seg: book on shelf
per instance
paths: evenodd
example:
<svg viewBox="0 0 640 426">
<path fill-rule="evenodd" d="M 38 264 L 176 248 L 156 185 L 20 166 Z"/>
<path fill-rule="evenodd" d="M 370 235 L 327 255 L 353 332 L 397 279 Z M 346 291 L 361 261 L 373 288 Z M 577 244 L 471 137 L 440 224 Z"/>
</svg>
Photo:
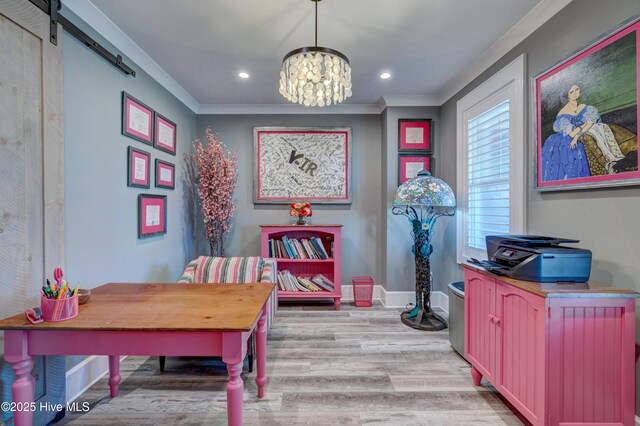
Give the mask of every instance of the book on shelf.
<svg viewBox="0 0 640 426">
<path fill-rule="evenodd" d="M 312 237 L 309 239 L 304 238 L 299 240 L 296 238 L 290 238 L 285 235 L 279 240 L 273 239 L 269 239 L 269 257 L 297 259 L 319 259 L 324 260 L 330 258 L 325 249 L 321 239 L 317 237 Z M 333 243 L 331 243 L 331 252 L 333 252 Z"/>
<path fill-rule="evenodd" d="M 296 276 L 287 270 L 282 270 L 278 272 L 278 288 L 280 291 L 297 292 L 320 292 L 318 291 L 334 292 L 334 286 L 332 281 L 320 274 L 313 276 Z"/>
</svg>

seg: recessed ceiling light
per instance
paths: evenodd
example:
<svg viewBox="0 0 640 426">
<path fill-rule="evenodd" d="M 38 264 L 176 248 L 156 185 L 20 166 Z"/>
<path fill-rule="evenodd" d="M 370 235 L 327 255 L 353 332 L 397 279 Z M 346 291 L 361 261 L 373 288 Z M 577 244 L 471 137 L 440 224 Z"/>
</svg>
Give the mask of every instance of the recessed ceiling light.
<svg viewBox="0 0 640 426">
<path fill-rule="evenodd" d="M 391 74 L 387 72 L 385 72 L 380 75 L 381 80 L 382 79 L 389 79 L 391 76 Z"/>
<path fill-rule="evenodd" d="M 238 75 L 240 78 L 245 79 L 249 78 L 249 74 L 245 72 L 240 72 Z"/>
</svg>

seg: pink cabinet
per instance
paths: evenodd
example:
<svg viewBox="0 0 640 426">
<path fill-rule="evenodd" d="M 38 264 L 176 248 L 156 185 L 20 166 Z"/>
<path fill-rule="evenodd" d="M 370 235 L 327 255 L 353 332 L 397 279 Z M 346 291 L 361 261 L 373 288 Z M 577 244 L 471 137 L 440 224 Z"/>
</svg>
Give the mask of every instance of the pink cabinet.
<svg viewBox="0 0 640 426">
<path fill-rule="evenodd" d="M 592 284 L 588 290 L 544 290 L 545 285 L 498 277 L 465 266 L 465 356 L 472 365 L 471 374 L 476 386 L 484 376 L 525 417 L 535 425 L 634 425 L 635 375 L 634 349 L 635 337 L 635 293 L 627 291 L 604 290 Z"/>
</svg>

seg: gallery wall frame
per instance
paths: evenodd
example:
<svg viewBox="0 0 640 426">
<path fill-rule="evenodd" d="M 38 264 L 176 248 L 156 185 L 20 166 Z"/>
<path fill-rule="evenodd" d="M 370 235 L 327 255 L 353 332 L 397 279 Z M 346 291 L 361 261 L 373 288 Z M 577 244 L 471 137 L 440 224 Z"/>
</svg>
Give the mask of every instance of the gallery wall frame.
<svg viewBox="0 0 640 426">
<path fill-rule="evenodd" d="M 398 156 L 398 186 L 410 179 L 415 178 L 420 170 L 425 170 L 433 174 L 434 163 L 434 159 L 431 154 L 415 153 L 400 153 Z"/>
<path fill-rule="evenodd" d="M 159 159 L 155 159 L 155 187 L 167 189 L 175 189 L 175 165 L 171 163 Z"/>
<path fill-rule="evenodd" d="M 533 158 L 535 158 L 534 189 L 541 191 L 577 190 L 640 184 L 640 166 L 637 155 L 640 114 L 638 103 L 640 96 L 640 69 L 638 63 L 640 56 L 640 16 L 635 16 L 589 43 L 533 77 L 531 85 Z"/>
<path fill-rule="evenodd" d="M 404 152 L 415 151 L 428 152 L 432 152 L 432 145 L 433 123 L 431 119 L 398 119 L 398 152 Z"/>
<path fill-rule="evenodd" d="M 150 188 L 150 170 L 151 156 L 149 152 L 129 146 L 127 152 L 127 186 L 141 188 Z"/>
<path fill-rule="evenodd" d="M 167 197 L 164 195 L 148 194 L 138 194 L 138 238 L 143 238 L 165 234 L 167 231 Z"/>
<path fill-rule="evenodd" d="M 352 127 L 254 127 L 254 204 L 288 204 L 295 201 L 306 201 L 318 204 L 351 204 L 352 136 Z"/>
<path fill-rule="evenodd" d="M 154 146 L 155 148 L 168 153 L 172 155 L 176 155 L 176 149 L 177 127 L 176 123 L 170 120 L 158 112 L 154 112 Z"/>
<path fill-rule="evenodd" d="M 122 134 L 129 137 L 153 146 L 154 110 L 131 95 L 124 91 L 122 93 Z"/>
</svg>

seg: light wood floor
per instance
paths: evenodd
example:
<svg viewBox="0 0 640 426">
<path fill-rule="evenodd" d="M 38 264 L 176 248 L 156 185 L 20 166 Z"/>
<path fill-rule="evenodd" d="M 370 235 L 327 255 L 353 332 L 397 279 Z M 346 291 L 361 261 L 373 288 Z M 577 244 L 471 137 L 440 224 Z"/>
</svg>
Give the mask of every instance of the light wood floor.
<svg viewBox="0 0 640 426">
<path fill-rule="evenodd" d="M 268 338 L 267 372 L 268 380 L 265 399 L 258 401 L 256 394 L 255 373 L 245 373 L 244 425 L 519 425 L 521 421 L 501 399 L 487 387 L 474 387 L 469 372 L 469 365 L 450 348 L 447 332 L 423 332 L 414 330 L 400 323 L 400 310 L 384 310 L 380 304 L 370 308 L 356 308 L 345 303 L 339 313 L 326 306 L 281 306 Z M 121 366 L 120 397 L 110 400 L 107 379 L 103 378 L 79 398 L 79 402 L 90 402 L 91 410 L 83 414 L 68 414 L 61 424 L 78 425 L 121 425 L 226 424 L 226 370 L 223 363 L 210 359 L 168 358 L 165 372 L 160 374 L 157 357 L 128 357 Z"/>
</svg>

